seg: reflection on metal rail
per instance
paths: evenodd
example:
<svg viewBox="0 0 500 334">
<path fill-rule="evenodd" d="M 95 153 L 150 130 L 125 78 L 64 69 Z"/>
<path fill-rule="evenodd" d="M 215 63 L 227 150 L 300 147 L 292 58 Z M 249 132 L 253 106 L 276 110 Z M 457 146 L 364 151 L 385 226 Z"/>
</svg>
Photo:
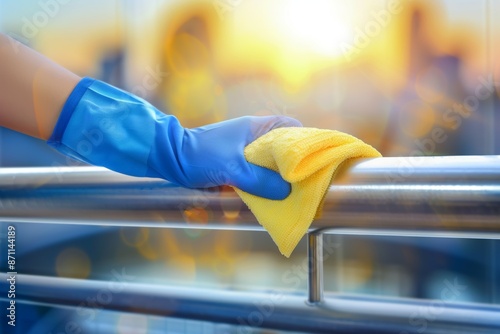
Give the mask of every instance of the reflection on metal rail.
<svg viewBox="0 0 500 334">
<path fill-rule="evenodd" d="M 500 236 L 500 156 L 463 156 L 459 157 L 419 157 L 385 158 L 353 161 L 343 166 L 339 171 L 326 196 L 322 218 L 315 221 L 311 228 L 309 238 L 309 303 L 322 305 L 322 232 L 334 229 L 339 230 L 401 231 L 424 234 L 429 232 L 464 233 L 481 237 Z M 43 222 L 71 224 L 123 225 L 181 228 L 237 229 L 246 230 L 261 229 L 253 216 L 233 191 L 184 189 L 162 180 L 127 177 L 96 167 L 63 168 L 42 168 L 0 169 L 0 220 L 16 222 Z M 192 221 L 184 214 L 192 207 L 202 207 L 212 212 L 209 222 Z"/>
</svg>

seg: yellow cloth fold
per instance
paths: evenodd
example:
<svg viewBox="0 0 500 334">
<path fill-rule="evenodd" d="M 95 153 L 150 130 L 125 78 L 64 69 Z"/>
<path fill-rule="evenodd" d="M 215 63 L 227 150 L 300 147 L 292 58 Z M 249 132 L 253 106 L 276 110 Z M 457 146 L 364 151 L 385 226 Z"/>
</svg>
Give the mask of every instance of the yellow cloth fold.
<svg viewBox="0 0 500 334">
<path fill-rule="evenodd" d="M 277 128 L 260 137 L 245 148 L 245 157 L 250 162 L 279 172 L 284 179 L 291 183 L 292 191 L 286 199 L 280 201 L 267 199 L 249 194 L 239 189 L 234 189 L 251 210 L 259 222 L 269 233 L 283 255 L 289 257 L 300 240 L 308 230 L 314 218 L 320 214 L 323 200 L 337 168 L 345 161 L 353 158 L 370 157 L 381 157 L 380 153 L 371 146 L 352 136 L 338 131 L 312 128 Z"/>
</svg>

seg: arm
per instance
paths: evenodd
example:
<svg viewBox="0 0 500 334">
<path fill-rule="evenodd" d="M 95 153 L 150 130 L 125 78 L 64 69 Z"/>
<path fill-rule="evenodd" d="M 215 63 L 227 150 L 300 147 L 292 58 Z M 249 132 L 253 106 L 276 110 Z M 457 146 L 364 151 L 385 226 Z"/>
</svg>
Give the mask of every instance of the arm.
<svg viewBox="0 0 500 334">
<path fill-rule="evenodd" d="M 0 125 L 31 136 L 46 140 L 50 137 L 63 106 L 67 98 L 81 78 L 40 54 L 5 35 L 0 34 Z"/>
</svg>

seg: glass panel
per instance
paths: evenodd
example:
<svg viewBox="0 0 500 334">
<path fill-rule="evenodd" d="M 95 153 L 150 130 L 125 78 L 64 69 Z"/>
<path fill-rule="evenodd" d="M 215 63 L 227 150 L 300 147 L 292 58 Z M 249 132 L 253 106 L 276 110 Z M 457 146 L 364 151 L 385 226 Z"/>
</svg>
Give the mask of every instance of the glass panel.
<svg viewBox="0 0 500 334">
<path fill-rule="evenodd" d="M 18 257 L 17 266 L 19 273 L 37 275 L 103 280 L 112 280 L 116 271 L 123 271 L 134 278 L 134 283 L 146 283 L 250 291 L 279 291 L 283 293 L 304 295 L 307 284 L 307 261 L 305 239 L 300 243 L 289 260 L 282 256 L 268 234 L 264 232 L 153 228 L 109 227 L 51 224 L 14 224 L 17 230 L 17 249 Z M 7 224 L 2 222 L 2 230 L 6 233 Z"/>
<path fill-rule="evenodd" d="M 410 298 L 441 300 L 445 302 L 467 302 L 496 304 L 500 303 L 499 298 L 500 283 L 498 279 L 500 272 L 500 264 L 497 253 L 500 241 L 496 240 L 457 239 L 451 238 L 396 237 L 345 236 L 325 235 L 325 259 L 325 291 L 335 292 Z M 454 294 L 442 294 L 447 289 Z M 332 251 L 328 252 L 328 246 Z"/>
</svg>

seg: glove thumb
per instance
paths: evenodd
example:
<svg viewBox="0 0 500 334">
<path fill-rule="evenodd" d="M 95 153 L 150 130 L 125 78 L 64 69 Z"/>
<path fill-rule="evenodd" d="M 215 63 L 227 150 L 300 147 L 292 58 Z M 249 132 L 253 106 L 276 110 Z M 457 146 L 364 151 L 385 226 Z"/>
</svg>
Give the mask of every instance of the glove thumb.
<svg viewBox="0 0 500 334">
<path fill-rule="evenodd" d="M 240 179 L 236 187 L 248 193 L 273 200 L 283 200 L 291 193 L 291 185 L 282 178 L 280 174 L 272 170 L 250 163 L 248 163 L 249 173 L 248 171 L 247 177 Z"/>
</svg>

